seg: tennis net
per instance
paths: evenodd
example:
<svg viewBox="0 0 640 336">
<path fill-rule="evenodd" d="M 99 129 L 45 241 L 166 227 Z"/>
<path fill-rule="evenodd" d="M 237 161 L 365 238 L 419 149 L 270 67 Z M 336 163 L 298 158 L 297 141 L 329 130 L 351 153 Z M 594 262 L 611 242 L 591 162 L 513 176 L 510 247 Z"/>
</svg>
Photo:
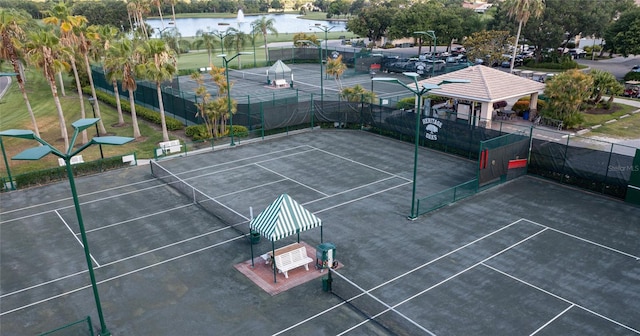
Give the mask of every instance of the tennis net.
<svg viewBox="0 0 640 336">
<path fill-rule="evenodd" d="M 265 74 L 261 74 L 250 72 L 243 71 L 239 70 L 229 69 L 229 77 L 239 79 L 257 82 L 267 85 L 268 81 L 268 76 Z"/>
<path fill-rule="evenodd" d="M 246 223 L 249 219 L 211 197 L 205 194 L 182 179 L 161 166 L 156 162 L 150 160 L 151 174 L 187 197 L 196 205 L 214 217 L 218 219 L 221 223 L 234 229 L 241 234 L 248 234 L 240 229 L 241 224 Z"/>
<path fill-rule="evenodd" d="M 373 323 L 382 328 L 387 332 L 393 335 L 432 335 L 434 334 L 394 308 L 381 300 L 368 291 L 362 288 L 345 277 L 338 272 L 329 270 L 331 277 L 331 293 L 337 297 L 354 310 L 367 319 L 349 329 L 353 330 L 366 323 Z"/>
</svg>

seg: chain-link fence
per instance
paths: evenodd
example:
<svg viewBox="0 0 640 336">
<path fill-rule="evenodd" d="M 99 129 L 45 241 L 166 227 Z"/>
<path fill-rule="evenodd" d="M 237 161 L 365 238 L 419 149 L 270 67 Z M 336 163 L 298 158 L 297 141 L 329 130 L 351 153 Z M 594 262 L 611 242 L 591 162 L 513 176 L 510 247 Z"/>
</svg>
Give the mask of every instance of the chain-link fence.
<svg viewBox="0 0 640 336">
<path fill-rule="evenodd" d="M 423 122 L 418 134 L 420 145 L 475 160 L 479 159 L 480 143 L 507 133 L 528 133 L 532 127 L 532 145 L 528 169 L 529 173 L 624 199 L 632 170 L 619 167 L 632 167 L 635 148 L 563 133 L 548 127 L 512 124 L 507 121 L 497 121 L 489 122 L 475 118 L 460 119 L 455 114 L 424 119 L 413 111 L 398 108 L 397 103 L 402 97 L 380 99 L 376 105 L 363 101 L 348 101 L 337 94 L 308 93 L 296 90 L 286 90 L 264 95 L 233 96 L 237 103 L 237 112 L 233 117 L 234 125 L 245 125 L 252 137 L 320 125 L 327 127 L 364 129 L 401 140 L 413 142 L 416 135 L 416 122 Z M 180 91 L 180 82 L 176 80 L 162 84 L 163 101 L 167 113 L 185 121 L 185 124 L 200 124 L 201 120 L 196 117 L 195 96 Z M 137 103 L 157 110 L 157 91 L 155 86 L 139 81 L 135 96 Z M 317 49 L 299 48 L 287 48 L 280 51 L 281 55 L 272 57 L 282 57 L 287 54 L 299 61 L 317 57 Z M 112 84 L 106 82 L 100 69 L 94 69 L 95 84 L 108 92 L 113 90 Z M 371 57 L 359 57 L 363 64 L 371 61 Z"/>
</svg>

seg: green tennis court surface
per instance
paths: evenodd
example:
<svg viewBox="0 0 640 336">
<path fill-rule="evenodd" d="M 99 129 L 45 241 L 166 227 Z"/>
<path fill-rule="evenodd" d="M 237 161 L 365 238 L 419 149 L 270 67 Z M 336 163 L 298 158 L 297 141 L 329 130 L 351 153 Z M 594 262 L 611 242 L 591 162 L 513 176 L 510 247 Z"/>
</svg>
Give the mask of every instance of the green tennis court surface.
<svg viewBox="0 0 640 336">
<path fill-rule="evenodd" d="M 152 176 L 149 166 L 133 167 L 76 180 L 107 326 L 114 335 L 590 335 L 640 335 L 640 209 L 612 199 L 524 176 L 409 222 L 406 218 L 410 208 L 413 166 L 413 145 L 359 131 L 320 130 L 159 162 L 163 168 L 204 195 L 197 200 L 217 204 L 206 211 L 183 192 Z M 48 331 L 90 315 L 95 326 L 98 321 L 68 185 L 63 183 L 2 194 L 0 226 L 0 327 L 3 335 L 30 335 Z M 332 293 L 323 291 L 320 278 L 271 297 L 232 266 L 250 258 L 250 245 L 243 233 L 248 232 L 249 206 L 256 215 L 282 193 L 286 193 L 323 220 L 324 241 L 333 243 L 344 267 L 333 273 Z M 420 149 L 417 190 L 420 198 L 475 178 L 477 163 L 431 150 Z M 318 232 L 306 231 L 300 237 L 312 246 L 320 244 Z M 253 247 L 258 255 L 272 249 L 265 239 Z M 296 241 L 293 237 L 277 242 L 277 247 Z"/>
</svg>

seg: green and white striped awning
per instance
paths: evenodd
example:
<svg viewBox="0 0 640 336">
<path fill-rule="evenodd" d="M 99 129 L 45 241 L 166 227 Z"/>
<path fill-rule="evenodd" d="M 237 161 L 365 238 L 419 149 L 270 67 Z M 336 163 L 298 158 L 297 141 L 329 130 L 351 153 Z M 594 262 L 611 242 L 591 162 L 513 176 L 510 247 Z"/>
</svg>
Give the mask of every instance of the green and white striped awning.
<svg viewBox="0 0 640 336">
<path fill-rule="evenodd" d="M 256 231 L 268 239 L 273 242 L 291 235 L 322 225 L 321 220 L 298 203 L 286 194 L 281 194 L 277 199 L 250 222 L 250 229 Z"/>
</svg>

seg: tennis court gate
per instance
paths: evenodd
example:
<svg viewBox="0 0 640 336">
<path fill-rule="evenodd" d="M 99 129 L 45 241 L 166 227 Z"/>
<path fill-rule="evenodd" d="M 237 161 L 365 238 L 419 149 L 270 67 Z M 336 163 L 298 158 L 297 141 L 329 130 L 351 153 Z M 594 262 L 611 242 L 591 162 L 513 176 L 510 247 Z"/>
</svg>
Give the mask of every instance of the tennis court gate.
<svg viewBox="0 0 640 336">
<path fill-rule="evenodd" d="M 478 168 L 478 183 L 479 187 L 487 186 L 491 184 L 500 183 L 527 174 L 527 164 L 529 155 L 531 138 L 531 129 L 527 130 L 522 130 L 516 133 L 507 134 L 488 140 L 480 141 Z"/>
</svg>

